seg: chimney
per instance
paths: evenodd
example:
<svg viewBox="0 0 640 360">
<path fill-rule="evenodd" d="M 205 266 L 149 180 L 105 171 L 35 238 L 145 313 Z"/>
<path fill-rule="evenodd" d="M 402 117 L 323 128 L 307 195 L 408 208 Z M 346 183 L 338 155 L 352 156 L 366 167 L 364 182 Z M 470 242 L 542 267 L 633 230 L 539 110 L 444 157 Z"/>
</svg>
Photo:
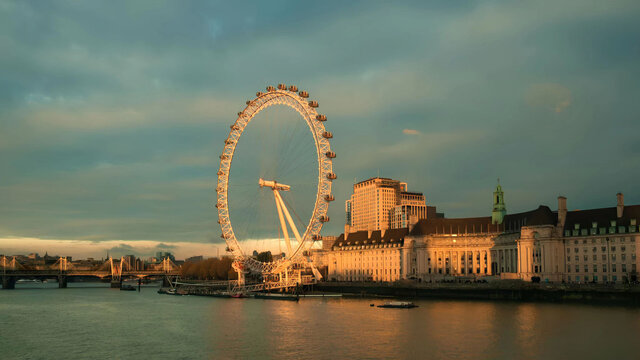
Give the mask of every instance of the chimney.
<svg viewBox="0 0 640 360">
<path fill-rule="evenodd" d="M 624 197 L 622 193 L 618 193 L 616 194 L 617 198 L 617 218 L 621 218 L 623 214 L 624 206 Z"/>
<path fill-rule="evenodd" d="M 563 228 L 565 224 L 566 220 L 567 210 L 567 198 L 563 196 L 558 196 L 558 226 Z"/>
</svg>

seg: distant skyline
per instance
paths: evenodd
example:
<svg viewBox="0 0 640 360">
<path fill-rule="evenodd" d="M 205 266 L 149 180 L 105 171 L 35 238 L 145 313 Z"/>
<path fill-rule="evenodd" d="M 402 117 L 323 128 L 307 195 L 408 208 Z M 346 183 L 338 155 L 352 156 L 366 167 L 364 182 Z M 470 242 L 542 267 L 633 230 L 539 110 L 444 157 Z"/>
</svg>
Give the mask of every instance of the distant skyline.
<svg viewBox="0 0 640 360">
<path fill-rule="evenodd" d="M 222 242 L 214 204 L 217 163 L 229 126 L 254 92 L 282 82 L 308 90 L 328 117 L 327 126 L 334 135 L 335 202 L 330 207 L 331 222 L 322 230 L 326 236 L 343 232 L 344 202 L 351 193 L 353 182 L 379 175 L 407 182 L 410 191 L 424 192 L 428 203 L 450 217 L 487 216 L 491 214 L 492 192 L 500 177 L 508 213 L 527 211 L 543 203 L 555 211 L 557 195 L 567 196 L 569 210 L 615 206 L 615 193 L 624 192 L 626 204 L 640 204 L 640 191 L 636 183 L 640 175 L 640 82 L 640 21 L 640 2 L 570 0 L 525 2 L 472 1 L 395 3 L 366 1 L 309 3 L 276 1 L 247 3 L 154 1 L 38 2 L 0 2 L 0 41 L 2 73 L 0 84 L 0 253 L 43 251 L 45 245 L 99 258 L 108 248 L 142 255 L 170 248 L 180 256 L 213 255 Z"/>
</svg>

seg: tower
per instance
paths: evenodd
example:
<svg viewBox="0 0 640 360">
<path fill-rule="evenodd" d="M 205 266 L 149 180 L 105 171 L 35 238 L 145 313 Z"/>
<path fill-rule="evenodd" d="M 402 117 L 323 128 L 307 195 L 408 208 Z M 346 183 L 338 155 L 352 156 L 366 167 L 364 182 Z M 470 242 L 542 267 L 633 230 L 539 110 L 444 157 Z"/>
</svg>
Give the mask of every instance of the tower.
<svg viewBox="0 0 640 360">
<path fill-rule="evenodd" d="M 504 217 L 506 213 L 506 209 L 504 201 L 504 195 L 498 178 L 498 183 L 496 189 L 493 194 L 493 201 L 492 220 L 492 224 L 502 224 Z"/>
</svg>

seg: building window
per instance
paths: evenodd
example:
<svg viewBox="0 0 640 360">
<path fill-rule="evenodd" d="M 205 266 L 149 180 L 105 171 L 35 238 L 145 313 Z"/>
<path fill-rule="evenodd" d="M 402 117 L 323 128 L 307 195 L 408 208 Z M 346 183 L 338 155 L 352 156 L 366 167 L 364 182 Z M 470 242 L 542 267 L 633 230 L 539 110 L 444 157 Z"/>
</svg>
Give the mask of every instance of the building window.
<svg viewBox="0 0 640 360">
<path fill-rule="evenodd" d="M 584 272 L 589 272 L 588 267 L 589 266 L 585 264 L 584 267 Z"/>
<path fill-rule="evenodd" d="M 605 272 L 606 274 L 607 270 L 607 265 L 605 264 L 602 265 L 603 272 Z"/>
<path fill-rule="evenodd" d="M 579 261 L 579 256 L 576 255 L 575 257 L 575 261 Z"/>
<path fill-rule="evenodd" d="M 572 257 L 568 256 L 567 257 L 567 261 L 570 262 L 571 261 L 570 258 Z"/>
<path fill-rule="evenodd" d="M 602 255 L 602 260 L 605 261 L 606 261 L 607 258 L 606 255 Z"/>
<path fill-rule="evenodd" d="M 602 252 L 606 252 L 606 246 L 602 246 L 601 248 Z"/>
<path fill-rule="evenodd" d="M 613 272 L 617 272 L 616 264 L 611 264 L 611 271 Z"/>
<path fill-rule="evenodd" d="M 579 265 L 575 265 L 575 271 L 576 273 L 579 272 Z"/>
</svg>

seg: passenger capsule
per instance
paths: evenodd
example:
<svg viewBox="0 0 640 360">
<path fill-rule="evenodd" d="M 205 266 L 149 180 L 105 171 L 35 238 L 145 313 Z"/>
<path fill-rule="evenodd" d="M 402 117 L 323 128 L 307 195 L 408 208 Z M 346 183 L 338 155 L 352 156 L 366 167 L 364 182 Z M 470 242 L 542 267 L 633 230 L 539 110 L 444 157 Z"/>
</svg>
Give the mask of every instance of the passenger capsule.
<svg viewBox="0 0 640 360">
<path fill-rule="evenodd" d="M 270 92 L 271 92 L 275 91 L 275 87 L 274 87 L 270 85 L 266 87 L 266 90 Z"/>
<path fill-rule="evenodd" d="M 332 159 L 336 157 L 336 156 L 335 152 L 330 151 L 325 154 L 327 157 Z"/>
<path fill-rule="evenodd" d="M 334 173 L 329 173 L 328 175 L 327 173 L 327 178 L 331 180 L 333 180 L 337 178 L 337 175 Z"/>
<path fill-rule="evenodd" d="M 278 84 L 278 89 L 281 90 L 287 90 L 287 86 L 286 85 L 281 83 L 282 84 Z"/>
<path fill-rule="evenodd" d="M 219 156 L 221 160 L 225 160 L 229 157 L 228 156 L 223 154 L 224 155 L 221 155 Z"/>
<path fill-rule="evenodd" d="M 333 138 L 333 136 L 331 132 L 327 131 L 326 131 L 324 132 L 323 132 L 322 136 L 325 138 L 329 139 Z"/>
<path fill-rule="evenodd" d="M 246 105 L 250 105 L 251 101 L 252 100 L 247 100 L 246 103 Z"/>
<path fill-rule="evenodd" d="M 309 93 L 306 91 L 300 91 L 299 94 L 299 96 L 303 98 L 307 98 L 309 97 Z"/>
<path fill-rule="evenodd" d="M 264 93 L 259 91 L 256 93 L 256 97 L 260 97 L 260 96 L 264 95 Z"/>
<path fill-rule="evenodd" d="M 314 107 L 312 108 L 317 108 L 318 106 L 318 102 L 314 100 L 308 102 L 309 106 Z"/>
<path fill-rule="evenodd" d="M 235 124 L 234 124 L 230 126 L 230 129 L 233 130 L 239 130 L 239 126 L 238 126 Z"/>
<path fill-rule="evenodd" d="M 312 240 L 316 241 L 321 240 L 321 237 L 318 235 L 313 235 L 312 238 Z"/>
<path fill-rule="evenodd" d="M 226 139 L 225 142 L 225 144 L 230 145 L 228 144 L 233 144 L 234 142 L 234 141 L 230 139 Z"/>
<path fill-rule="evenodd" d="M 334 201 L 335 199 L 333 195 L 331 194 L 329 194 L 325 196 L 325 201 L 330 202 L 330 201 Z"/>
<path fill-rule="evenodd" d="M 324 223 L 325 222 L 327 222 L 331 219 L 327 216 L 321 216 L 319 220 Z"/>
<path fill-rule="evenodd" d="M 289 86 L 289 91 L 293 92 L 297 92 L 298 90 L 297 86 L 293 85 Z"/>
<path fill-rule="evenodd" d="M 321 121 L 326 121 L 327 119 L 326 115 L 319 114 L 316 116 L 316 120 Z"/>
<path fill-rule="evenodd" d="M 238 116 L 242 116 L 243 112 L 238 112 L 237 114 Z"/>
<path fill-rule="evenodd" d="M 231 249 L 228 247 L 226 247 L 225 250 L 227 252 L 231 252 Z"/>
<path fill-rule="evenodd" d="M 225 173 L 221 170 L 220 169 L 217 173 L 217 175 L 221 176 L 222 175 Z"/>
</svg>

